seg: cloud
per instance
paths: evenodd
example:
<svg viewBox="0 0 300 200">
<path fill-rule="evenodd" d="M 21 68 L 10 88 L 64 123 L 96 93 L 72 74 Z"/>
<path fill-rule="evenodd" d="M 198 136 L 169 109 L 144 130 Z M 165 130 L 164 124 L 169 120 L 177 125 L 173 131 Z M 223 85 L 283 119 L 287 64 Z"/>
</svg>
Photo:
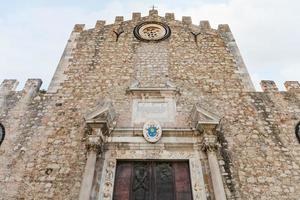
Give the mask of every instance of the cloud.
<svg viewBox="0 0 300 200">
<path fill-rule="evenodd" d="M 259 79 L 272 79 L 282 85 L 284 80 L 299 80 L 299 68 L 300 59 L 299 55 L 300 49 L 300 16 L 297 12 L 300 8 L 300 2 L 293 0 L 286 1 L 272 0 L 245 0 L 201 1 L 197 0 L 181 1 L 163 0 L 165 1 L 153 1 L 162 16 L 166 12 L 174 12 L 177 19 L 183 16 L 192 16 L 193 24 L 198 24 L 200 20 L 209 20 L 214 28 L 219 24 L 228 23 L 237 41 L 246 64 L 257 87 Z M 44 82 L 43 88 L 47 88 L 54 72 L 74 24 L 79 23 L 85 23 L 89 27 L 93 27 L 97 19 L 105 19 L 108 23 L 113 22 L 115 16 L 122 15 L 127 19 L 131 19 L 131 13 L 141 11 L 145 16 L 153 2 L 146 1 L 114 0 L 104 3 L 100 1 L 98 7 L 80 6 L 80 2 L 76 2 L 75 6 L 70 6 L 52 3 L 51 5 L 41 5 L 21 7 L 1 14 L 0 19 L 0 80 L 7 78 L 17 78 L 23 83 L 28 78 L 42 78 Z M 94 6 L 96 1 L 92 1 Z"/>
</svg>

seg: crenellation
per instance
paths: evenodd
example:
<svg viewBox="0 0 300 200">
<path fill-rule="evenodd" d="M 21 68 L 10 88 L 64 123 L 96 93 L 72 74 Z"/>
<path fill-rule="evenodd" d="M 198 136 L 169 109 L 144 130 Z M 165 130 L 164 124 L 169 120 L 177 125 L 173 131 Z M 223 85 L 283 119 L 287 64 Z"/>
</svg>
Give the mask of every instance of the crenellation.
<svg viewBox="0 0 300 200">
<path fill-rule="evenodd" d="M 6 79 L 1 83 L 0 88 L 0 95 L 4 93 L 5 94 L 6 94 L 12 91 L 15 91 L 19 83 L 16 79 Z"/>
<path fill-rule="evenodd" d="M 157 17 L 158 15 L 158 10 L 154 9 L 150 9 L 152 10 L 149 10 L 149 16 L 152 17 Z"/>
<path fill-rule="evenodd" d="M 16 89 L 19 83 L 17 80 L 13 79 L 6 79 L 1 83 L 0 88 L 0 113 L 7 109 L 7 97 L 11 92 L 15 92 Z"/>
<path fill-rule="evenodd" d="M 73 30 L 73 32 L 78 32 L 79 33 L 83 31 L 85 26 L 85 24 L 75 24 Z"/>
<path fill-rule="evenodd" d="M 300 86 L 298 81 L 286 81 L 287 92 L 279 92 L 274 81 L 261 81 L 263 92 L 257 92 L 251 87 L 252 83 L 234 38 L 227 24 L 219 25 L 218 30 L 212 29 L 208 21 L 201 21 L 199 25 L 192 25 L 191 17 L 183 17 L 182 21 L 175 20 L 173 13 L 166 13 L 164 18 L 157 15 L 157 10 L 150 10 L 150 16 L 141 17 L 141 13 L 132 13 L 132 20 L 123 22 L 122 17 L 116 17 L 116 24 L 105 25 L 105 21 L 100 20 L 96 22 L 94 30 L 83 31 L 84 25 L 75 25 L 52 80 L 46 93 L 39 91 L 42 83 L 40 79 L 28 79 L 23 90 L 15 92 L 17 80 L 4 80 L 0 87 L 0 123 L 4 125 L 7 133 L 0 147 L 0 199 L 77 199 L 81 195 L 95 199 L 114 199 L 114 186 L 116 182 L 119 160 L 128 161 L 136 160 L 155 163 L 161 161 L 171 164 L 180 161 L 185 162 L 191 180 L 185 179 L 186 183 L 191 183 L 186 194 L 190 194 L 190 199 L 237 199 L 241 200 L 248 199 L 296 200 L 300 195 L 300 146 L 295 134 L 300 117 L 298 93 Z M 149 143 L 144 135 L 152 131 L 144 128 L 147 124 L 160 129 L 161 137 L 157 143 Z M 214 138 L 209 146 L 204 144 L 205 133 Z M 133 175 L 126 180 L 134 180 Z"/>
<path fill-rule="evenodd" d="M 124 21 L 124 17 L 122 16 L 116 16 L 115 18 L 115 22 L 116 24 L 120 23 Z"/>
<path fill-rule="evenodd" d="M 175 20 L 175 16 L 174 13 L 165 13 L 165 17 L 167 21 L 171 21 Z"/>
<path fill-rule="evenodd" d="M 139 12 L 133 12 L 132 15 L 132 19 L 133 21 L 137 21 L 141 19 L 141 13 Z"/>
<path fill-rule="evenodd" d="M 285 87 L 288 92 L 300 92 L 300 85 L 298 81 L 286 81 L 284 84 Z"/>
<path fill-rule="evenodd" d="M 24 87 L 22 91 L 24 94 L 20 102 L 26 104 L 33 98 L 37 95 L 40 88 L 42 84 L 42 80 L 40 79 L 28 79 L 26 82 Z"/>
<path fill-rule="evenodd" d="M 26 92 L 32 91 L 37 92 L 38 92 L 42 84 L 42 80 L 40 79 L 28 79 L 26 82 L 23 90 Z"/>
<path fill-rule="evenodd" d="M 182 23 L 185 25 L 191 25 L 192 24 L 192 20 L 190 16 L 182 16 Z"/>
<path fill-rule="evenodd" d="M 219 24 L 218 27 L 218 31 L 221 32 L 228 33 L 226 32 L 231 32 L 230 28 L 228 24 Z"/>
<path fill-rule="evenodd" d="M 100 30 L 100 29 L 104 28 L 104 27 L 106 23 L 106 21 L 102 20 L 97 20 L 96 25 L 95 23 L 95 28 L 96 30 Z"/>
<path fill-rule="evenodd" d="M 271 80 L 263 80 L 260 82 L 261 88 L 264 92 L 276 92 L 280 91 L 278 89 L 278 87 L 277 87 L 275 82 Z"/>
<path fill-rule="evenodd" d="M 208 20 L 203 20 L 205 21 L 200 21 L 200 29 L 204 31 L 210 30 L 211 28 L 210 24 Z"/>
</svg>

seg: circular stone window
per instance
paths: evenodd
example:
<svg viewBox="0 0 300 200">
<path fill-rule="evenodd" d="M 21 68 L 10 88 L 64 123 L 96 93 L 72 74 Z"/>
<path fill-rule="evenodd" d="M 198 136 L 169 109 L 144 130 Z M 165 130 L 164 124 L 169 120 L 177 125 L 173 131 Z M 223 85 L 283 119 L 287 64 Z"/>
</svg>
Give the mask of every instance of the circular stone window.
<svg viewBox="0 0 300 200">
<path fill-rule="evenodd" d="M 171 33 L 169 26 L 166 25 L 166 24 L 159 22 L 143 22 L 135 27 L 134 30 L 134 34 L 137 39 L 144 41 L 160 41 L 165 39 L 169 37 Z"/>
</svg>

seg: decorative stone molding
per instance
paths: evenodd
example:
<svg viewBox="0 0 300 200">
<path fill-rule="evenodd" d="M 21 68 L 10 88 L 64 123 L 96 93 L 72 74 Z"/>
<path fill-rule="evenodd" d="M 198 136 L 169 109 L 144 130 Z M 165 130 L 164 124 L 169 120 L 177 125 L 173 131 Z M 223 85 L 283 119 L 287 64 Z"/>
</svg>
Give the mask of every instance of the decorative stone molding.
<svg viewBox="0 0 300 200">
<path fill-rule="evenodd" d="M 107 200 L 111 200 L 113 195 L 114 182 L 117 163 L 117 160 L 130 160 L 134 159 L 139 160 L 143 159 L 164 160 L 184 160 L 189 162 L 190 166 L 191 182 L 193 197 L 193 199 L 197 199 L 206 200 L 206 196 L 204 179 L 199 155 L 199 151 L 169 151 L 160 149 L 150 150 L 137 150 L 113 149 L 105 152 L 105 158 L 107 158 L 104 163 L 103 173 L 101 178 L 100 189 L 99 193 L 100 199 Z"/>
<path fill-rule="evenodd" d="M 170 36 L 171 32 L 171 31 L 168 25 L 167 24 L 155 21 L 147 21 L 149 22 L 144 22 L 137 25 L 134 29 L 134 36 L 138 39 L 142 41 L 148 42 L 151 41 L 159 41 L 167 39 Z"/>
<path fill-rule="evenodd" d="M 165 85 L 164 87 L 141 87 L 140 81 L 136 80 L 134 80 L 131 84 L 126 90 L 127 95 L 128 94 L 130 93 L 133 95 L 145 94 L 150 95 L 154 93 L 168 94 L 172 94 L 175 96 L 180 95 L 180 90 L 172 81 L 168 80 L 166 80 Z"/>
<path fill-rule="evenodd" d="M 105 141 L 101 138 L 102 137 L 98 135 L 90 135 L 87 137 L 86 146 L 88 151 L 94 151 L 98 153 L 104 152 L 103 151 L 103 146 L 105 145 L 103 145 Z"/>
<path fill-rule="evenodd" d="M 203 108 L 198 104 L 195 104 L 191 112 L 190 119 L 191 117 L 191 125 L 192 127 L 197 129 L 198 130 L 202 133 L 211 134 L 215 134 L 215 130 L 220 121 L 220 117 L 213 113 Z"/>
<path fill-rule="evenodd" d="M 112 102 L 109 102 L 105 101 L 101 103 L 95 108 L 94 108 L 92 112 L 88 113 L 85 117 L 86 124 L 87 124 L 89 128 L 93 129 L 93 131 L 96 131 L 96 129 L 100 129 L 100 130 L 104 137 L 105 136 L 109 136 L 112 131 L 116 125 L 116 113 L 111 103 Z"/>
<path fill-rule="evenodd" d="M 97 154 L 102 153 L 104 148 L 105 143 L 107 138 L 115 126 L 117 122 L 115 120 L 116 116 L 113 108 L 111 103 L 103 102 L 97 106 L 94 110 L 86 115 L 85 119 L 87 127 L 86 145 L 87 149 L 87 159 L 84 173 L 81 185 L 81 188 L 79 196 L 79 200 L 85 200 L 90 199 L 92 188 L 97 158 Z"/>
<path fill-rule="evenodd" d="M 216 136 L 210 135 L 205 135 L 201 143 L 201 149 L 206 152 L 208 152 L 217 151 L 219 147 L 219 143 L 218 145 Z"/>
</svg>

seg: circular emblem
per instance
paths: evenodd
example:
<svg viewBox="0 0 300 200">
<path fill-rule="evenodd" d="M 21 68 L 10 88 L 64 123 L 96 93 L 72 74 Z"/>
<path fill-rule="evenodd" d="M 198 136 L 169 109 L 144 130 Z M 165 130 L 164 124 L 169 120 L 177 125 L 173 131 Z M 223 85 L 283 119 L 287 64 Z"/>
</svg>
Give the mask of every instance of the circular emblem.
<svg viewBox="0 0 300 200">
<path fill-rule="evenodd" d="M 144 41 L 160 41 L 165 39 L 169 37 L 171 33 L 169 26 L 166 25 L 166 24 L 159 22 L 143 22 L 135 27 L 134 30 L 134 34 L 137 39 Z"/>
<path fill-rule="evenodd" d="M 152 120 L 145 123 L 143 129 L 143 135 L 145 139 L 149 142 L 154 143 L 158 141 L 161 137 L 162 133 L 162 131 L 161 127 L 157 121 Z"/>
</svg>

